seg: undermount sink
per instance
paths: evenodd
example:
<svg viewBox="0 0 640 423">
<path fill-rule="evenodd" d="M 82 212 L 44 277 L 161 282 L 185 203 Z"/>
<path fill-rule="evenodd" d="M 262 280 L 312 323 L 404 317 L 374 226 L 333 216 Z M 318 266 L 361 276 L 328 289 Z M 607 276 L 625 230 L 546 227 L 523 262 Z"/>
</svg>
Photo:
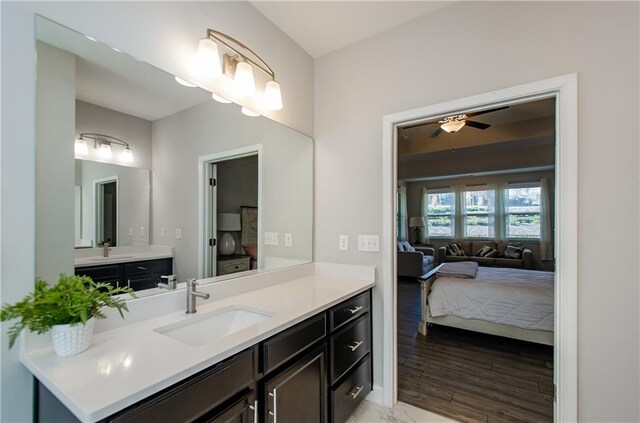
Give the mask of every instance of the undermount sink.
<svg viewBox="0 0 640 423">
<path fill-rule="evenodd" d="M 255 309 L 240 305 L 233 305 L 228 307 L 201 315 L 195 316 L 191 316 L 185 320 L 155 329 L 153 330 L 156 332 L 191 346 L 201 346 L 220 339 L 246 328 L 256 324 L 274 315 L 274 313 L 267 311 Z"/>
<path fill-rule="evenodd" d="M 135 256 L 129 255 L 112 255 L 108 257 L 91 257 L 87 258 L 87 260 L 92 261 L 96 261 L 96 262 L 113 260 L 126 259 L 132 258 Z"/>
</svg>

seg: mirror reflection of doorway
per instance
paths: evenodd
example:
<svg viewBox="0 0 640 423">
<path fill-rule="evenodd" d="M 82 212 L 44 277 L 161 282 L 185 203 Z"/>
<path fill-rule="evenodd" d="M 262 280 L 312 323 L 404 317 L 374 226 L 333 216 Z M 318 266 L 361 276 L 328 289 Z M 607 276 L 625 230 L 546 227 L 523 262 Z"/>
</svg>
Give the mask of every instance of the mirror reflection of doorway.
<svg viewBox="0 0 640 423">
<path fill-rule="evenodd" d="M 118 201 L 117 196 L 117 179 L 110 178 L 105 180 L 96 181 L 96 244 L 101 247 L 105 242 L 112 246 L 117 246 L 117 205 Z"/>
</svg>

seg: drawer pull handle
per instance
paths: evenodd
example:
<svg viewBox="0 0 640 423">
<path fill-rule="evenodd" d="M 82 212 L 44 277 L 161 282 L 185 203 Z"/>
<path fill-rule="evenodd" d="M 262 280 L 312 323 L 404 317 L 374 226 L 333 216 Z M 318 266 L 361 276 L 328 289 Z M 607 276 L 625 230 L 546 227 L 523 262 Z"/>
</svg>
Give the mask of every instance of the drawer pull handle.
<svg viewBox="0 0 640 423">
<path fill-rule="evenodd" d="M 364 387 L 365 386 L 356 386 L 348 395 L 352 397 L 352 399 L 356 399 L 358 396 L 362 391 Z"/>
<path fill-rule="evenodd" d="M 137 268 L 140 270 L 147 270 L 147 268 L 146 267 L 138 266 Z"/>
<path fill-rule="evenodd" d="M 273 389 L 273 391 L 269 393 L 269 396 L 273 397 L 273 411 L 269 411 L 268 414 L 273 417 L 273 423 L 277 423 L 277 394 L 276 389 Z"/>
<path fill-rule="evenodd" d="M 253 404 L 248 406 L 249 409 L 252 410 L 253 416 L 253 421 L 254 423 L 258 423 L 258 402 L 256 399 Z"/>
<path fill-rule="evenodd" d="M 351 349 L 352 352 L 356 351 L 364 342 L 365 341 L 354 341 L 354 343 L 355 344 L 346 346 Z"/>
<path fill-rule="evenodd" d="M 351 314 L 355 314 L 357 313 L 365 307 L 362 306 L 359 306 L 355 307 L 347 309 Z"/>
</svg>

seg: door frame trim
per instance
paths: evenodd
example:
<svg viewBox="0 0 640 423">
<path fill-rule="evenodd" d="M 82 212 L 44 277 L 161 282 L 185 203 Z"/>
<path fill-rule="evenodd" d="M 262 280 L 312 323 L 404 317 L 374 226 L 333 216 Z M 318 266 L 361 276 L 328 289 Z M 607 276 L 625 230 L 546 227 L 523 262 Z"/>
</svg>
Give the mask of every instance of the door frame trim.
<svg viewBox="0 0 640 423">
<path fill-rule="evenodd" d="M 258 268 L 261 268 L 263 259 L 262 248 L 263 208 L 263 148 L 261 143 L 201 156 L 198 157 L 198 271 L 198 279 L 203 279 L 208 265 L 208 238 L 207 234 L 210 233 L 209 220 L 207 217 L 207 204 L 209 204 L 208 175 L 208 165 L 235 159 L 257 155 L 258 161 L 258 237 L 257 242 L 258 264 Z"/>
<path fill-rule="evenodd" d="M 120 223 L 119 219 L 120 211 L 120 185 L 117 173 L 116 175 L 107 177 L 100 178 L 93 180 L 93 208 L 94 206 L 93 215 L 94 220 L 93 229 L 93 238 L 92 242 L 93 244 L 92 248 L 99 248 L 98 244 L 99 230 L 100 227 L 99 218 L 100 213 L 98 205 L 102 206 L 101 202 L 98 196 L 99 192 L 98 186 L 114 182 L 116 183 L 116 226 L 115 230 L 116 236 L 116 244 L 120 242 Z"/>
<path fill-rule="evenodd" d="M 458 112 L 529 101 L 535 99 L 556 97 L 556 135 L 555 158 L 556 162 L 555 253 L 556 265 L 555 286 L 554 359 L 555 363 L 554 382 L 556 386 L 556 400 L 554 404 L 554 421 L 577 421 L 578 416 L 577 401 L 577 324 L 578 264 L 576 247 L 578 239 L 578 205 L 577 198 L 578 176 L 578 104 L 577 73 L 544 80 L 441 103 L 383 116 L 383 181 L 382 210 L 383 214 L 382 237 L 382 296 L 383 354 L 382 401 L 385 406 L 391 406 L 397 402 L 397 349 L 396 326 L 397 313 L 396 258 L 395 250 L 396 228 L 395 224 L 397 180 L 397 127 L 448 115 Z"/>
</svg>

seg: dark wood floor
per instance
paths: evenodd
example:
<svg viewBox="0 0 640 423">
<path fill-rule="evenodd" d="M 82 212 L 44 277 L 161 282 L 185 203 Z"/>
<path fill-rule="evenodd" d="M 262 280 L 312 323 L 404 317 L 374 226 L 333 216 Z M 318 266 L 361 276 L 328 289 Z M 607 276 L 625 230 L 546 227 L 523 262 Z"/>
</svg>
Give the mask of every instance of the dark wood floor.
<svg viewBox="0 0 640 423">
<path fill-rule="evenodd" d="M 420 319 L 420 285 L 415 279 L 398 282 L 398 400 L 459 421 L 472 422 L 551 422 L 553 418 L 553 347 L 434 325 L 426 338 L 417 332 L 417 324 Z"/>
</svg>

